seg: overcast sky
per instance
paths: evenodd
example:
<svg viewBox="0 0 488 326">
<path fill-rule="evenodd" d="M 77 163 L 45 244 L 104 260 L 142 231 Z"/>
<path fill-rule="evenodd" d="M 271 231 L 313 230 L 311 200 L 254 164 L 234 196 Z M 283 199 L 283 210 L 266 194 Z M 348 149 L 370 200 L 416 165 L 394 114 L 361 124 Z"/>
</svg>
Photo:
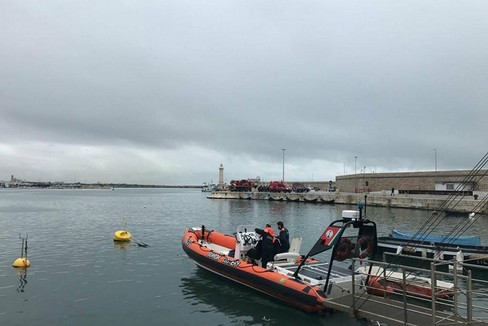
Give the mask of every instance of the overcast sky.
<svg viewBox="0 0 488 326">
<path fill-rule="evenodd" d="M 488 1 L 390 1 L 361 1 L 211 0 L 199 1 L 177 0 L 72 0 L 1 0 L 0 8 L 0 180 L 8 180 L 12 174 L 21 179 L 35 181 L 121 182 L 149 184 L 199 184 L 218 180 L 218 165 L 224 164 L 226 180 L 259 176 L 267 181 L 281 179 L 284 147 L 285 180 L 333 180 L 338 175 L 360 172 L 381 172 L 434 170 L 436 153 L 438 170 L 472 169 L 487 151 L 488 91 Z"/>
</svg>

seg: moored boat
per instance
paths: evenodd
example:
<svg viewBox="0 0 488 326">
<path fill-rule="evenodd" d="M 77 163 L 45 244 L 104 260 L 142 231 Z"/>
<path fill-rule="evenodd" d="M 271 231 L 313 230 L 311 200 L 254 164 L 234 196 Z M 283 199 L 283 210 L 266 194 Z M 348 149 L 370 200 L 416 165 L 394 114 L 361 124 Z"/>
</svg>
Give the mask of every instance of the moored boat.
<svg viewBox="0 0 488 326">
<path fill-rule="evenodd" d="M 326 229 L 309 252 L 303 256 L 296 252 L 291 252 L 275 255 L 274 261 L 270 262 L 263 268 L 255 251 L 259 241 L 259 237 L 255 232 L 255 227 L 248 225 L 239 226 L 234 236 L 207 229 L 203 226 L 189 228 L 185 230 L 182 240 L 182 246 L 187 255 L 199 266 L 209 271 L 266 294 L 305 312 L 314 313 L 327 310 L 323 303 L 332 298 L 347 295 L 351 290 L 353 277 L 357 277 L 359 282 L 361 277 L 348 268 L 348 264 L 336 263 L 351 258 L 366 258 L 373 255 L 376 242 L 376 227 L 375 223 L 361 217 L 360 213 L 356 211 L 344 211 L 342 219 L 332 222 Z M 312 257 L 327 250 L 331 251 L 329 261 L 320 261 Z"/>
<path fill-rule="evenodd" d="M 204 183 L 203 187 L 201 188 L 201 192 L 213 192 L 217 190 L 217 185 L 213 183 L 208 183 L 210 184 Z"/>
<path fill-rule="evenodd" d="M 386 237 L 378 237 L 378 255 L 382 255 L 384 253 L 408 255 L 413 256 L 433 259 L 439 261 L 446 261 L 464 263 L 464 268 L 469 269 L 476 268 L 476 266 L 488 266 L 488 246 L 479 246 L 459 245 L 455 244 L 425 241 L 397 239 L 390 236 Z M 407 260 L 403 259 L 406 264 Z M 485 270 L 483 274 L 487 274 Z"/>
<path fill-rule="evenodd" d="M 404 232 L 396 230 L 392 230 L 391 237 L 395 239 L 408 240 L 415 240 L 428 242 L 432 242 L 444 244 L 455 245 L 481 246 L 481 240 L 479 236 L 460 236 L 454 237 L 446 235 L 431 234 L 415 233 Z"/>
<path fill-rule="evenodd" d="M 368 286 L 368 293 L 370 294 L 382 296 L 386 294 L 392 294 L 396 293 L 401 294 L 405 291 L 405 295 L 427 299 L 432 299 L 432 289 L 435 289 L 436 298 L 445 299 L 452 298 L 455 292 L 454 285 L 453 283 L 437 280 L 433 288 L 431 278 L 424 277 L 411 273 L 405 274 L 405 281 L 403 280 L 404 276 L 403 273 L 392 270 L 385 269 L 377 266 L 372 266 L 371 269 L 368 267 L 360 267 L 357 271 L 365 275 L 369 275 Z"/>
</svg>

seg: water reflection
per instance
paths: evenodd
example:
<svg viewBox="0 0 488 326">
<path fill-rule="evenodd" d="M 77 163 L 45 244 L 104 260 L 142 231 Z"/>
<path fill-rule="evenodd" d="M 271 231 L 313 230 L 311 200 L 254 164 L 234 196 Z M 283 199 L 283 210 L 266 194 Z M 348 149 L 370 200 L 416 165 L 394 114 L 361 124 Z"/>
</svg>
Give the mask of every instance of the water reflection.
<svg viewBox="0 0 488 326">
<path fill-rule="evenodd" d="M 310 325 L 336 325 L 335 321 L 340 322 L 341 325 L 368 325 L 363 321 L 356 320 L 345 314 L 339 313 L 308 314 L 292 308 L 284 304 L 244 286 L 240 285 L 204 270 L 197 268 L 190 276 L 181 278 L 180 286 L 184 298 L 190 305 L 194 306 L 194 310 L 191 314 L 205 314 L 209 313 L 215 315 L 219 312 L 225 314 L 232 322 L 241 325 L 299 325 L 303 324 Z M 198 320 L 198 315 L 194 317 Z"/>
<path fill-rule="evenodd" d="M 118 242 L 114 241 L 114 248 L 121 250 L 128 250 L 126 249 L 130 246 L 130 242 Z"/>
<path fill-rule="evenodd" d="M 25 287 L 27 284 L 27 269 L 20 268 L 22 269 L 16 269 L 16 272 L 19 276 L 19 284 L 16 290 L 19 292 L 23 293 L 25 291 Z"/>
</svg>

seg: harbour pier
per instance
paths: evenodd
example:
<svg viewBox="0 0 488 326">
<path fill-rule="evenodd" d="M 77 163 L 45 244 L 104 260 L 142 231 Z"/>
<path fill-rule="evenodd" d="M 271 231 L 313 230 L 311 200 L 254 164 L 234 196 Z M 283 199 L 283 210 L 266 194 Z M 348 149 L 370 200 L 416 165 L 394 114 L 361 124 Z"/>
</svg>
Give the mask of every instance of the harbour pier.
<svg viewBox="0 0 488 326">
<path fill-rule="evenodd" d="M 264 200 L 323 204 L 335 204 L 356 205 L 365 201 L 365 196 L 369 206 L 418 209 L 437 211 L 446 211 L 445 206 L 446 199 L 448 199 L 450 195 L 414 194 L 392 194 L 385 191 L 362 193 L 334 192 L 319 191 L 304 193 L 277 193 L 252 191 L 246 192 L 224 191 L 217 191 L 208 195 L 207 198 L 212 199 L 233 199 L 256 200 Z M 483 198 L 487 194 L 482 194 L 481 196 L 463 195 L 458 198 L 455 207 L 450 207 L 446 212 L 463 213 L 471 213 Z"/>
</svg>

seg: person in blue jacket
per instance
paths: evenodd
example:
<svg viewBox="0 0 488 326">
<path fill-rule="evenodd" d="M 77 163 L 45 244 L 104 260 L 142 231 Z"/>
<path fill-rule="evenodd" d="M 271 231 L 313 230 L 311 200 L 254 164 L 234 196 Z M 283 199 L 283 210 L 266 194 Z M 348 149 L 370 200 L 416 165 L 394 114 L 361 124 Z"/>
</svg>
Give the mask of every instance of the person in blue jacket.
<svg viewBox="0 0 488 326">
<path fill-rule="evenodd" d="M 288 251 L 290 247 L 289 235 L 289 231 L 285 228 L 283 223 L 284 222 L 280 221 L 276 223 L 279 230 L 279 234 L 277 238 L 279 239 L 281 245 L 280 252 L 281 253 L 288 252 Z"/>
</svg>

